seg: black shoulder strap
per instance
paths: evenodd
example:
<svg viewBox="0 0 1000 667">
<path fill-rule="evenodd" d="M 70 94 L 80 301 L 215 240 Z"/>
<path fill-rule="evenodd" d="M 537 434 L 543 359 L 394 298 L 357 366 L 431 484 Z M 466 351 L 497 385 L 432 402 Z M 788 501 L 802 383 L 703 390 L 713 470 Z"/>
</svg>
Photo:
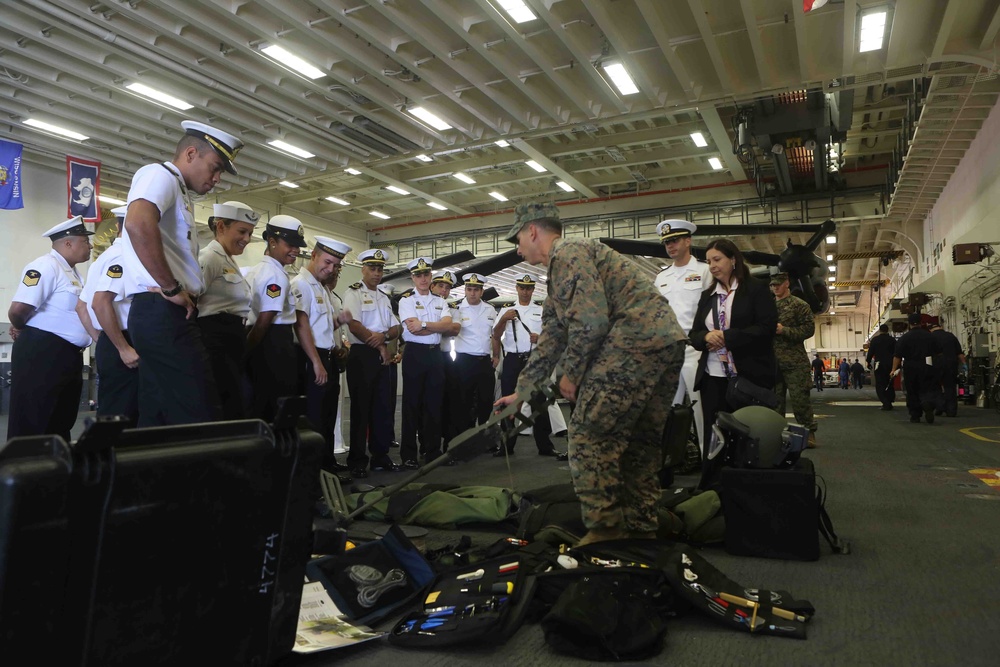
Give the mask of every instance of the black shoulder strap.
<svg viewBox="0 0 1000 667">
<path fill-rule="evenodd" d="M 826 493 L 824 487 L 817 483 L 816 488 L 816 496 L 819 515 L 819 532 L 826 540 L 834 553 L 845 555 L 850 553 L 850 543 L 838 537 L 835 531 L 830 517 L 825 508 Z"/>
</svg>

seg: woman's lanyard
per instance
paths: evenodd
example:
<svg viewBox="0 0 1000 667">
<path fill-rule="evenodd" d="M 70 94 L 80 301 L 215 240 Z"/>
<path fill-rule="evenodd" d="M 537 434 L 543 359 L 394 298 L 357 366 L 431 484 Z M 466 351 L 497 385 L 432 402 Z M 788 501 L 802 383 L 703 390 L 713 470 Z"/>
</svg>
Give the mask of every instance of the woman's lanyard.
<svg viewBox="0 0 1000 667">
<path fill-rule="evenodd" d="M 715 314 L 715 323 L 718 331 L 723 332 L 728 329 L 726 310 L 726 304 L 733 291 L 718 294 L 719 299 L 717 304 L 713 304 L 713 310 Z M 735 365 L 728 352 L 727 348 L 723 346 L 716 351 L 717 354 L 724 367 L 727 376 L 733 376 L 737 374 Z"/>
</svg>

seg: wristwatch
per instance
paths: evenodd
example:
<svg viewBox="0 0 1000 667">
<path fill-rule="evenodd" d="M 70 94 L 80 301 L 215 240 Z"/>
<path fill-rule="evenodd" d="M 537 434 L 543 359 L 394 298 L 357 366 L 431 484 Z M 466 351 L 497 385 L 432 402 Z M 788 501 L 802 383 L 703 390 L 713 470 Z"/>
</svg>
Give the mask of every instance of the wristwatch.
<svg viewBox="0 0 1000 667">
<path fill-rule="evenodd" d="M 422 330 L 426 330 L 427 328 L 427 322 L 425 321 L 421 321 L 421 328 Z"/>
<path fill-rule="evenodd" d="M 175 280 L 175 284 L 174 287 L 167 289 L 161 287 L 161 292 L 164 297 L 172 297 L 178 294 L 183 290 L 183 286 L 180 282 Z"/>
</svg>

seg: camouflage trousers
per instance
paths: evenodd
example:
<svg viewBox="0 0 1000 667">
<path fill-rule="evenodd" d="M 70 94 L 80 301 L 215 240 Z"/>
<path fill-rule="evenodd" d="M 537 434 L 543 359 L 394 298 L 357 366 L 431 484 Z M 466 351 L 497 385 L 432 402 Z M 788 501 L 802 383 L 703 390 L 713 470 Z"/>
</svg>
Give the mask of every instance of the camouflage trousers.
<svg viewBox="0 0 1000 667">
<path fill-rule="evenodd" d="M 776 411 L 784 417 L 786 413 L 786 390 L 791 408 L 797 423 L 805 427 L 811 432 L 815 433 L 818 428 L 810 401 L 810 391 L 813 386 L 811 367 L 797 361 L 788 365 L 779 363 L 779 370 L 774 390 L 778 401 Z"/>
<path fill-rule="evenodd" d="M 658 529 L 656 507 L 660 498 L 658 472 L 662 464 L 662 436 L 672 399 L 676 391 L 686 345 L 682 340 L 658 350 L 613 347 L 602 349 L 578 390 L 577 401 L 568 424 L 570 468 L 575 489 L 581 504 L 583 522 L 588 529 L 619 529 L 629 532 L 652 532 Z"/>
</svg>

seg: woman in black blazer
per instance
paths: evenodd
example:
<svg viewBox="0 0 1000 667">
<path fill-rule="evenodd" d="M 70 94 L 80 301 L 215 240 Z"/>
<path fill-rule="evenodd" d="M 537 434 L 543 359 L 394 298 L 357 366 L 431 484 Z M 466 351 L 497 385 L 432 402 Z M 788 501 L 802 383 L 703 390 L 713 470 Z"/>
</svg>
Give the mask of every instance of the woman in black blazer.
<svg viewBox="0 0 1000 667">
<path fill-rule="evenodd" d="M 701 391 L 705 433 L 709 434 L 719 411 L 732 411 L 726 402 L 727 374 L 737 374 L 762 387 L 773 388 L 776 380 L 776 364 L 772 344 L 778 321 L 776 304 L 767 284 L 751 278 L 744 259 L 738 248 L 729 239 L 715 239 L 707 247 L 705 257 L 714 280 L 702 294 L 689 336 L 693 346 L 702 352 L 696 376 L 695 388 Z M 719 327 L 714 322 L 713 303 L 718 305 Z"/>
</svg>

